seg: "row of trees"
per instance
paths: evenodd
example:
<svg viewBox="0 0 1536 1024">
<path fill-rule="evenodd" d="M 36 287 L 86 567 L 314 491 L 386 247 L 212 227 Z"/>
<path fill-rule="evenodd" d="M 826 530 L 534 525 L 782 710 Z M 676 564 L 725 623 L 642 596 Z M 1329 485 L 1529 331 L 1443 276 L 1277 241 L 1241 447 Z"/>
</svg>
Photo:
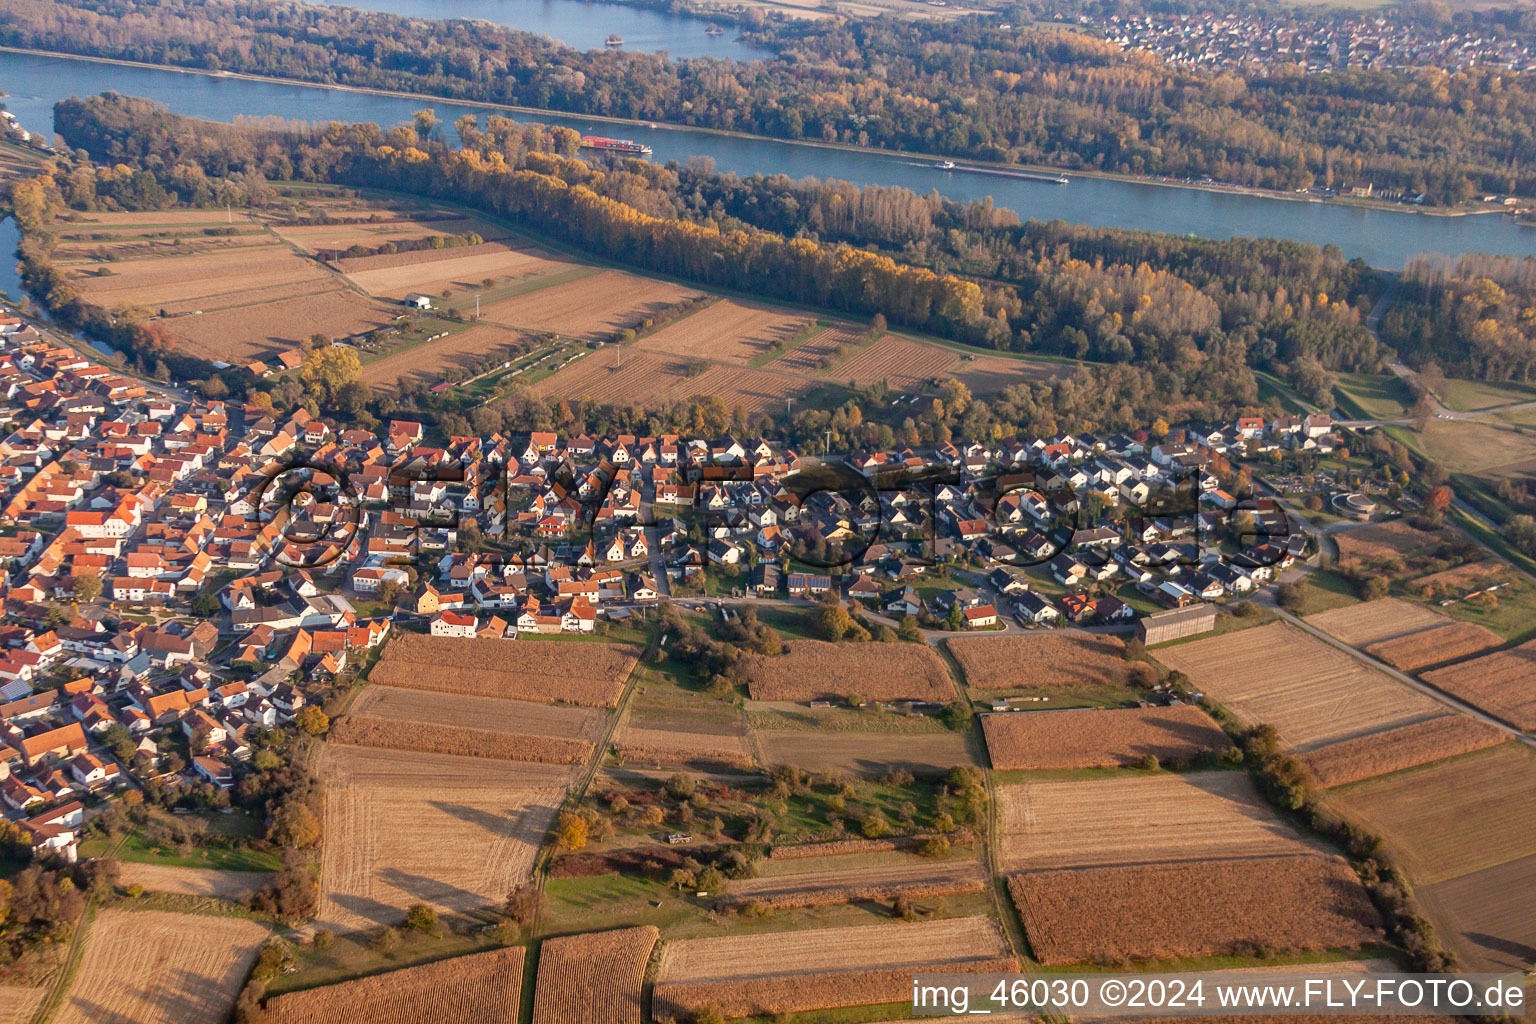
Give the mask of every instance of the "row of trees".
<svg viewBox="0 0 1536 1024">
<path fill-rule="evenodd" d="M 561 110 L 1005 161 L 1218 180 L 1282 189 L 1369 182 L 1453 203 L 1481 192 L 1536 191 L 1536 97 L 1527 78 L 1491 66 L 1450 73 L 1431 68 L 1310 74 L 1300 64 L 1209 71 L 1164 64 L 1153 56 L 1070 30 L 1001 28 L 992 18 L 769 20 L 749 37 L 777 53 L 748 63 L 622 52 L 579 53 L 549 39 L 473 20 L 437 22 L 320 5 L 191 0 L 15 0 L 0 12 L 0 43 L 210 70 L 220 69 Z"/>
</svg>

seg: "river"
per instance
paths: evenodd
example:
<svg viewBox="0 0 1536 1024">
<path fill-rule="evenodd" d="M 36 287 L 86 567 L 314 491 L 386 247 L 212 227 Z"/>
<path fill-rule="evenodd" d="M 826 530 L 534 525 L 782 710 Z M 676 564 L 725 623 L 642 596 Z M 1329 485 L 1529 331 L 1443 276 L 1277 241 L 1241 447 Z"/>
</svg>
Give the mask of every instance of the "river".
<svg viewBox="0 0 1536 1024">
<path fill-rule="evenodd" d="M 716 57 L 747 61 L 773 54 L 769 51 L 736 40 L 739 30 L 730 21 L 721 24 L 725 34 L 710 36 L 707 32 L 710 22 L 689 16 L 635 7 L 626 4 L 587 2 L 580 0 L 318 0 L 324 3 L 427 19 L 462 19 L 481 20 L 547 36 L 580 50 L 602 49 L 608 36 L 614 33 L 623 39 L 623 49 L 647 52 L 667 52 L 673 57 Z"/>
<path fill-rule="evenodd" d="M 1338 246 L 1349 257 L 1361 257 L 1374 266 L 1395 269 L 1419 252 L 1536 255 L 1536 230 L 1502 215 L 1448 217 L 1154 184 L 1074 175 L 1065 186 L 932 168 L 925 162 L 878 152 L 843 150 L 661 127 L 617 126 L 582 117 L 539 115 L 536 119 L 589 132 L 630 137 L 653 146 L 655 160 L 711 156 L 720 170 L 748 174 L 756 172 L 843 179 L 860 184 L 900 185 L 923 193 L 934 189 L 959 201 L 987 197 L 1025 217 L 1212 237 L 1265 236 Z M 274 115 L 312 120 L 372 121 L 387 125 L 404 121 L 416 110 L 431 105 L 447 123 L 466 112 L 491 113 L 485 106 L 407 98 L 5 52 L 0 52 L 0 88 L 13 94 L 4 101 L 27 128 L 51 130 L 51 107 L 57 99 L 112 90 L 164 102 L 174 112 L 228 122 L 238 115 Z"/>
</svg>

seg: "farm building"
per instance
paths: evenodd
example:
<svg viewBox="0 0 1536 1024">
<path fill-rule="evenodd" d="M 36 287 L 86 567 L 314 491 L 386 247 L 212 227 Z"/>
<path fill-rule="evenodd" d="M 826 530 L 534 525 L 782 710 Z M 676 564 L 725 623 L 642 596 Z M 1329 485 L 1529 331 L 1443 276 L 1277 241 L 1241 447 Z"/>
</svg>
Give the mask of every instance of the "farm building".
<svg viewBox="0 0 1536 1024">
<path fill-rule="evenodd" d="M 1145 616 L 1137 623 L 1138 635 L 1143 642 L 1149 645 L 1208 632 L 1215 628 L 1217 610 L 1213 605 L 1200 604 Z"/>
<path fill-rule="evenodd" d="M 432 302 L 431 297 L 425 294 L 412 292 L 406 295 L 404 301 L 406 305 L 419 309 L 427 310 L 432 308 Z"/>
</svg>

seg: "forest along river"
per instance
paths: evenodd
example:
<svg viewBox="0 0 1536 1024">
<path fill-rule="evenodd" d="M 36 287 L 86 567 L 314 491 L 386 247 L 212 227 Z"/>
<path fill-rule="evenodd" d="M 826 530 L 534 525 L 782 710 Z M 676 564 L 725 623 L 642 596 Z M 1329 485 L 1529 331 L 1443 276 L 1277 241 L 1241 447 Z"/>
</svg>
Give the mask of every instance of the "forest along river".
<svg viewBox="0 0 1536 1024">
<path fill-rule="evenodd" d="M 544 35 L 580 50 L 602 49 L 611 35 L 622 39 L 621 49 L 644 52 L 667 52 L 676 59 L 703 56 L 748 61 L 772 53 L 737 40 L 740 30 L 732 21 L 718 24 L 719 34 L 710 35 L 711 22 L 695 17 L 613 3 L 594 3 L 577 0 L 318 0 L 323 3 L 432 20 L 461 19 L 483 21 Z"/>
<path fill-rule="evenodd" d="M 565 125 L 587 133 L 631 138 L 652 146 L 656 161 L 710 156 L 721 171 L 844 179 L 859 184 L 895 185 L 926 193 L 932 190 L 959 201 L 988 197 L 1025 217 L 1219 238 L 1238 236 L 1280 237 L 1308 243 L 1337 245 L 1348 258 L 1361 257 L 1374 266 L 1395 269 L 1420 252 L 1536 255 L 1536 230 L 1501 214 L 1445 217 L 1071 175 L 1067 185 L 938 168 L 912 158 L 874 152 L 842 150 L 668 128 L 620 125 L 565 115 L 518 115 L 520 119 Z M 174 112 L 227 122 L 239 115 L 397 124 L 428 105 L 448 124 L 467 111 L 485 116 L 497 110 L 476 104 L 407 98 L 5 52 L 0 52 L 0 88 L 12 94 L 3 101 L 27 128 L 52 132 L 52 106 L 58 99 L 115 91 L 163 102 Z"/>
</svg>

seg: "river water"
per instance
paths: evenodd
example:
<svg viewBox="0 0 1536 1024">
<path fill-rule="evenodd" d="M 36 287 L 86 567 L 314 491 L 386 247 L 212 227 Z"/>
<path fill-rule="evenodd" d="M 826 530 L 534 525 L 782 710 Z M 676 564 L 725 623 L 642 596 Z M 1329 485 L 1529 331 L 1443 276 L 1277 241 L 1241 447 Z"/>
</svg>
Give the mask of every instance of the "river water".
<svg viewBox="0 0 1536 1024">
<path fill-rule="evenodd" d="M 1504 215 L 1448 217 L 1311 202 L 1076 176 L 1065 186 L 932 168 L 927 162 L 877 152 L 838 150 L 660 127 L 618 126 L 580 117 L 539 115 L 535 119 L 593 133 L 629 137 L 652 145 L 657 161 L 712 156 L 719 170 L 748 174 L 756 172 L 843 179 L 860 184 L 900 185 L 923 193 L 933 189 L 960 201 L 988 197 L 1026 217 L 1212 237 L 1265 236 L 1339 246 L 1347 257 L 1362 257 L 1374 266 L 1399 269 L 1407 258 L 1419 252 L 1536 255 L 1536 228 L 1519 225 Z M 0 52 L 0 88 L 12 94 L 4 101 L 27 128 L 52 130 L 51 109 L 56 99 L 111 90 L 161 101 L 176 113 L 227 121 L 238 115 L 273 115 L 310 120 L 374 121 L 388 126 L 408 119 L 414 110 L 430 105 L 446 123 L 469 111 L 484 115 L 495 111 L 479 105 L 414 99 L 30 55 Z"/>
<path fill-rule="evenodd" d="M 710 22 L 687 16 L 634 7 L 626 4 L 586 2 L 582 0 L 318 0 L 324 3 L 427 19 L 464 19 L 481 20 L 551 37 L 579 50 L 602 49 L 609 34 L 623 38 L 623 49 L 647 52 L 667 52 L 674 57 L 711 57 L 750 60 L 772 53 L 737 40 L 738 30 L 730 21 L 721 24 L 725 34 L 710 36 L 707 32 Z"/>
</svg>

